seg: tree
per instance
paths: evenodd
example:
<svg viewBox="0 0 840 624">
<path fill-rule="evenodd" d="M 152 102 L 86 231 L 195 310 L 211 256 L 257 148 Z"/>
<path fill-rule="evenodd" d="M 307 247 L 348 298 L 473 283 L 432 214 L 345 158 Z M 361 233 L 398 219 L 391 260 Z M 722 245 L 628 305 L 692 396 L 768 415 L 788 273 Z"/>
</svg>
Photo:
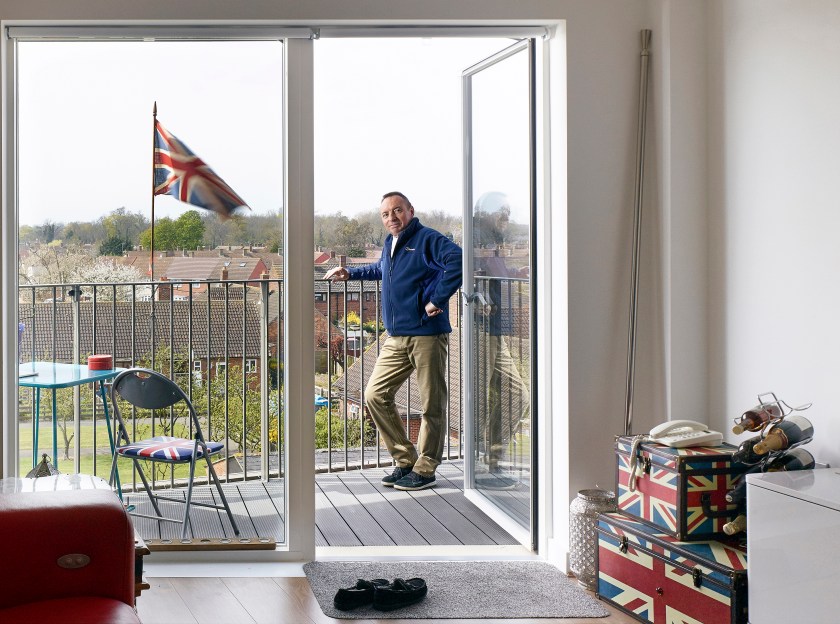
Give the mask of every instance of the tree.
<svg viewBox="0 0 840 624">
<path fill-rule="evenodd" d="M 99 255 L 121 256 L 125 252 L 131 250 L 133 247 L 132 241 L 118 236 L 115 236 L 104 239 L 100 244 L 99 251 Z"/>
<path fill-rule="evenodd" d="M 370 232 L 371 226 L 366 223 L 361 223 L 355 219 L 347 219 L 339 225 L 336 234 L 336 242 L 335 247 L 341 253 L 354 257 L 365 257 L 365 244 Z"/>
<path fill-rule="evenodd" d="M 92 245 L 103 238 L 102 228 L 97 223 L 83 222 L 72 222 L 64 226 L 62 233 L 63 242 L 68 243 L 87 244 Z"/>
<path fill-rule="evenodd" d="M 164 217 L 156 220 L 154 230 L 154 251 L 171 251 L 176 249 L 177 234 L 176 233 L 175 223 L 170 217 Z M 145 249 L 151 249 L 151 227 L 140 234 L 140 239 L 141 246 Z"/>
<path fill-rule="evenodd" d="M 62 246 L 56 243 L 54 244 L 33 246 L 25 257 L 19 261 L 19 284 L 72 284 L 72 276 L 77 267 L 94 262 L 93 258 L 89 255 L 78 245 Z"/>
<path fill-rule="evenodd" d="M 58 226 L 54 223 L 48 220 L 40 226 L 38 226 L 37 231 L 39 236 L 44 243 L 51 243 L 56 237 L 56 233 Z"/>
<path fill-rule="evenodd" d="M 356 215 L 356 219 L 360 224 L 364 224 L 368 226 L 366 240 L 363 241 L 374 246 L 381 247 L 387 233 L 383 227 L 378 209 L 376 209 Z"/>
<path fill-rule="evenodd" d="M 71 282 L 81 284 L 100 284 L 105 285 L 96 289 L 96 297 L 98 301 L 112 301 L 115 296 L 118 301 L 130 300 L 135 296 L 131 286 L 125 286 L 113 288 L 107 287 L 108 284 L 133 283 L 142 282 L 146 278 L 141 270 L 136 267 L 123 264 L 112 259 L 100 256 L 87 263 L 78 264 L 70 273 Z"/>
<path fill-rule="evenodd" d="M 178 217 L 174 224 L 175 228 L 175 240 L 176 248 L 187 250 L 194 250 L 199 248 L 203 241 L 205 227 L 200 214 L 195 210 L 189 210 Z"/>
<path fill-rule="evenodd" d="M 27 225 L 22 225 L 19 229 L 18 238 L 20 246 L 29 245 L 37 242 L 38 237 L 37 230 L 35 227 Z"/>
<path fill-rule="evenodd" d="M 254 241 L 248 239 L 248 223 L 251 217 L 246 217 L 240 214 L 235 214 L 230 219 L 222 220 L 217 214 L 210 212 L 202 214 L 202 218 L 205 227 L 204 244 L 211 249 L 221 245 L 245 245 Z"/>
<path fill-rule="evenodd" d="M 100 224 L 104 231 L 104 238 L 118 238 L 124 240 L 131 241 L 132 245 L 139 240 L 139 236 L 142 231 L 149 226 L 149 220 L 141 213 L 131 213 L 122 207 L 113 211 L 108 215 L 100 219 Z"/>
</svg>

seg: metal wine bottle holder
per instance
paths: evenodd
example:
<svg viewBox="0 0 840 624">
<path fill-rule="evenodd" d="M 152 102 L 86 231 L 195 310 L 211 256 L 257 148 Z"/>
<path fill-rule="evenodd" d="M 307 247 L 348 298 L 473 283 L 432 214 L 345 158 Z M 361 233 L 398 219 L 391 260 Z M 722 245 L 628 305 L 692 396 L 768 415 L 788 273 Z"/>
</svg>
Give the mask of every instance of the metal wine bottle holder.
<svg viewBox="0 0 840 624">
<path fill-rule="evenodd" d="M 758 394 L 757 398 L 759 403 L 753 410 L 764 410 L 771 414 L 773 407 L 777 409 L 780 415 L 770 419 L 764 423 L 758 433 L 762 438 L 766 438 L 768 433 L 775 425 L 794 413 L 805 411 L 811 407 L 812 403 L 806 403 L 799 406 L 793 407 L 783 400 L 778 399 L 774 391 Z M 784 449 L 769 451 L 757 465 L 761 465 L 790 450 L 809 443 L 813 440 L 813 436 L 809 436 L 788 446 Z M 738 422 L 737 417 L 734 422 Z"/>
<path fill-rule="evenodd" d="M 758 395 L 759 404 L 757 407 L 764 409 L 777 408 L 781 415 L 768 421 L 761 429 L 760 434 L 764 439 L 774 425 L 780 422 L 793 413 L 807 410 L 813 405 L 810 402 L 796 407 L 792 407 L 786 402 L 777 398 L 776 394 L 772 392 L 769 392 Z M 792 444 L 785 449 L 778 451 L 771 451 L 769 455 L 774 456 L 785 451 L 804 445 L 812 441 L 813 437 L 811 436 Z M 762 400 L 767 397 L 772 397 L 773 401 L 768 401 Z"/>
</svg>

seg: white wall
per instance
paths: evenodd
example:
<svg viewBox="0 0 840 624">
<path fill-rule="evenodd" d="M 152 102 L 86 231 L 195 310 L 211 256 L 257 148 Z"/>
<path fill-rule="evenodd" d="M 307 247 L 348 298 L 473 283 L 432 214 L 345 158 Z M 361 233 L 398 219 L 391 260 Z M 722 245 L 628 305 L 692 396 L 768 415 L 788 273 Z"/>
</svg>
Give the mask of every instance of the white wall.
<svg viewBox="0 0 840 624">
<path fill-rule="evenodd" d="M 804 414 L 815 424 L 815 440 L 807 447 L 819 460 L 840 466 L 840 422 L 837 390 L 840 373 L 838 315 L 840 304 L 840 148 L 840 4 L 834 0 L 716 0 L 710 15 L 710 75 L 715 76 L 710 103 L 710 262 L 711 362 L 710 405 L 715 423 L 724 430 L 733 417 L 755 404 L 758 392 L 773 391 L 792 405 L 813 401 L 813 407 Z M 740 441 L 748 436 L 730 436 L 730 441 Z"/>
<path fill-rule="evenodd" d="M 691 0 L 523 0 L 513 3 L 503 0 L 424 0 L 371 0 L 362 4 L 336 0 L 315 0 L 285 3 L 268 0 L 235 3 L 224 0 L 163 1 L 67 0 L 5 0 L 0 7 L 1 20 L 74 20 L 78 22 L 140 20 L 265 20 L 302 22 L 352 20 L 367 24 L 385 20 L 473 22 L 478 18 L 502 23 L 566 19 L 568 154 L 555 154 L 555 161 L 568 164 L 567 197 L 556 196 L 552 207 L 552 232 L 568 241 L 568 292 L 554 292 L 552 302 L 559 323 L 545 339 L 561 345 L 567 328 L 562 325 L 568 305 L 568 369 L 562 353 L 552 354 L 552 378 L 539 380 L 553 402 L 540 414 L 554 423 L 555 472 L 562 477 L 568 464 L 569 478 L 556 481 L 553 526 L 543 528 L 543 536 L 554 536 L 561 552 L 566 539 L 568 499 L 579 489 L 596 486 L 612 487 L 614 478 L 613 436 L 623 432 L 633 199 L 639 72 L 639 33 L 642 28 L 654 28 L 650 123 L 643 259 L 634 430 L 643 431 L 668 416 L 670 374 L 663 369 L 676 351 L 690 352 L 680 361 L 675 383 L 690 398 L 681 403 L 696 406 L 705 386 L 704 322 L 698 323 L 698 282 L 705 294 L 705 271 L 694 276 L 698 243 L 688 236 L 685 259 L 666 244 L 674 227 L 680 236 L 695 227 L 704 199 L 693 168 L 670 171 L 662 157 L 697 165 L 696 106 L 677 97 L 695 84 L 697 37 L 682 37 L 692 31 L 695 14 Z M 684 309 L 671 308 L 671 296 L 663 285 L 662 265 L 672 266 L 671 281 L 686 279 L 678 298 Z M 551 254 L 556 283 L 563 283 L 565 247 L 561 238 Z M 663 73 L 670 45 L 686 52 L 675 60 L 668 81 Z M 661 128 L 660 119 L 674 101 L 688 106 L 670 116 L 673 127 Z M 656 206 L 661 197 L 676 215 L 676 223 L 669 222 Z M 678 23 L 680 34 L 672 44 L 661 30 L 674 28 L 670 22 Z M 679 189 L 663 180 L 659 167 L 676 178 Z M 670 335 L 662 329 L 670 318 Z M 699 387 L 685 381 L 699 379 Z"/>
</svg>

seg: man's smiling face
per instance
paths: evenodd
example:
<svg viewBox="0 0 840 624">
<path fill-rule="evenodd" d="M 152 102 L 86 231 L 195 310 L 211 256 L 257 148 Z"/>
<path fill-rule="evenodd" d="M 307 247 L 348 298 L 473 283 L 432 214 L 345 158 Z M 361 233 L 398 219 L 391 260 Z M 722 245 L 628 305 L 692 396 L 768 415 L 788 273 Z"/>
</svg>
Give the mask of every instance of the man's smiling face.
<svg viewBox="0 0 840 624">
<path fill-rule="evenodd" d="M 411 221 L 414 215 L 414 209 L 405 199 L 397 195 L 386 197 L 382 202 L 380 212 L 383 225 L 394 236 L 406 228 Z"/>
</svg>

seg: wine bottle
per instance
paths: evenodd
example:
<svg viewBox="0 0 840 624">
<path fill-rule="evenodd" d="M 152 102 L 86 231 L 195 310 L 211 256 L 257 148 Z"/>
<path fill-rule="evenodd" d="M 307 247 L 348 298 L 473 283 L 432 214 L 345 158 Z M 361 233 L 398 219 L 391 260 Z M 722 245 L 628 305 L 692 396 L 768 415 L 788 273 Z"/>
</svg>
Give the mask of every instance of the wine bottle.
<svg viewBox="0 0 840 624">
<path fill-rule="evenodd" d="M 753 465 L 758 463 L 763 459 L 762 455 L 755 452 L 754 447 L 763 441 L 761 435 L 742 441 L 738 448 L 732 455 L 732 461 L 748 465 Z"/>
<path fill-rule="evenodd" d="M 766 462 L 764 468 L 765 472 L 785 471 L 814 469 L 815 465 L 815 460 L 812 454 L 808 451 L 802 448 L 796 448 L 784 452 Z"/>
<path fill-rule="evenodd" d="M 742 474 L 738 482 L 732 490 L 728 491 L 725 495 L 725 500 L 729 503 L 737 504 L 739 508 L 745 505 L 747 488 L 746 490 L 747 482 L 746 475 L 763 471 L 763 465 L 754 465 L 743 474 Z"/>
<path fill-rule="evenodd" d="M 753 432 L 761 430 L 771 420 L 780 418 L 782 414 L 779 404 L 771 403 L 769 404 L 762 404 L 744 412 L 732 428 L 732 433 L 739 434 L 748 431 Z"/>
<path fill-rule="evenodd" d="M 790 415 L 765 431 L 764 439 L 754 445 L 753 450 L 757 455 L 764 455 L 775 450 L 784 450 L 794 444 L 810 440 L 813 435 L 813 426 L 809 420 L 799 415 Z"/>
<path fill-rule="evenodd" d="M 725 534 L 731 536 L 742 531 L 745 531 L 747 526 L 746 515 L 744 514 L 740 514 L 733 520 L 723 525 L 723 530 Z"/>
</svg>

